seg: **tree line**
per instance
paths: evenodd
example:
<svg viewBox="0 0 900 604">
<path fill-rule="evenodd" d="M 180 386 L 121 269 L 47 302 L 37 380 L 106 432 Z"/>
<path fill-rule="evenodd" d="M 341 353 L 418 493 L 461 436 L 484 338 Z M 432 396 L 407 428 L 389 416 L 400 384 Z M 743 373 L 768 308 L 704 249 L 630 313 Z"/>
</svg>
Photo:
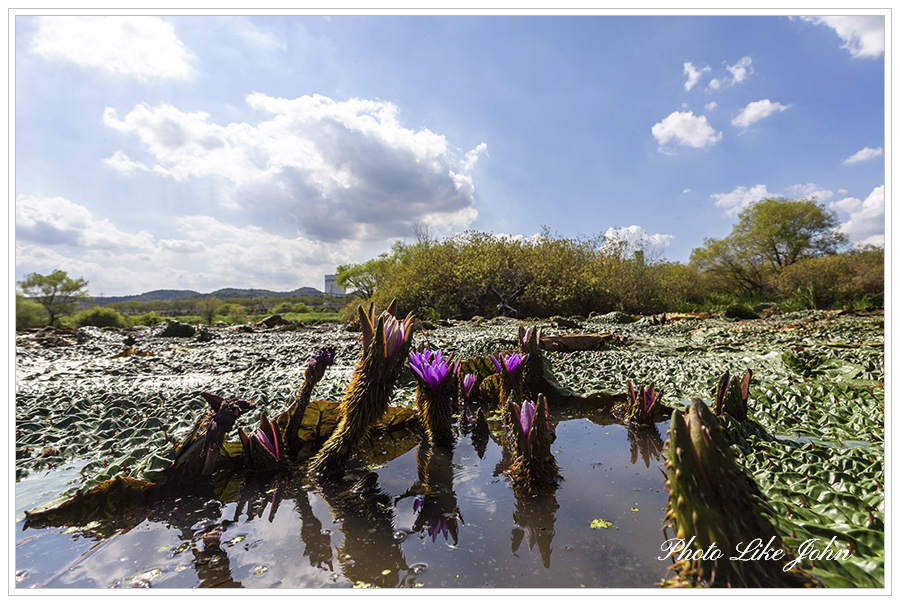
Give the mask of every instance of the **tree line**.
<svg viewBox="0 0 900 604">
<path fill-rule="evenodd" d="M 338 266 L 337 283 L 382 306 L 397 298 L 401 309 L 421 316 L 469 318 L 476 315 L 514 314 L 520 317 L 541 317 L 621 311 L 636 314 L 715 309 L 736 303 L 751 305 L 774 303 L 787 310 L 809 308 L 884 305 L 884 248 L 877 246 L 851 249 L 835 215 L 814 199 L 769 198 L 752 204 L 740 213 L 730 235 L 721 239 L 706 239 L 686 264 L 655 259 L 639 246 L 601 236 L 572 239 L 553 236 L 549 231 L 531 240 L 502 239 L 488 233 L 468 232 L 440 241 L 421 235 L 414 244 L 396 243 L 391 252 L 362 263 Z"/>
<path fill-rule="evenodd" d="M 572 316 L 619 311 L 635 314 L 720 309 L 731 304 L 775 303 L 785 310 L 884 305 L 884 247 L 850 248 L 835 215 L 814 199 L 764 199 L 742 210 L 728 237 L 705 240 L 686 264 L 657 259 L 640 246 L 602 236 L 567 238 L 555 236 L 545 229 L 540 237 L 525 240 L 497 237 L 489 233 L 470 231 L 439 241 L 420 229 L 414 244 L 396 242 L 390 251 L 363 262 L 337 267 L 337 284 L 355 293 L 346 299 L 326 298 L 327 310 L 342 305 L 351 319 L 360 298 L 384 308 L 395 298 L 402 312 L 412 312 L 423 318 L 467 318 L 501 314 L 528 317 Z M 236 323 L 270 312 L 305 314 L 322 298 L 221 299 L 206 297 L 171 301 L 131 301 L 85 310 L 67 321 L 76 324 L 155 322 L 165 316 L 180 316 L 208 323 L 218 319 Z M 32 274 L 20 281 L 17 296 L 17 327 L 55 325 L 87 301 L 87 282 L 58 270 L 49 275 Z"/>
</svg>

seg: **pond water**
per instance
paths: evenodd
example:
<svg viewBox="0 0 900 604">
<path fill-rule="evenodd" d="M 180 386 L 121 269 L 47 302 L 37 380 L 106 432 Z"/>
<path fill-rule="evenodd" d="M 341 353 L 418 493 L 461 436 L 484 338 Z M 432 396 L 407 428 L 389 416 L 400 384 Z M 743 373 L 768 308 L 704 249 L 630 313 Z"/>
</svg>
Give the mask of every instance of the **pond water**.
<svg viewBox="0 0 900 604">
<path fill-rule="evenodd" d="M 238 501 L 226 503 L 191 496 L 160 503 L 147 518 L 132 528 L 101 537 L 85 529 L 24 529 L 24 511 L 48 500 L 78 478 L 79 463 L 42 475 L 33 475 L 16 483 L 16 587 L 75 588 L 143 587 L 174 588 L 213 587 L 279 588 L 376 587 L 473 588 L 653 588 L 668 574 L 669 561 L 660 561 L 666 501 L 661 455 L 667 423 L 637 431 L 586 417 L 560 420 L 552 450 L 563 478 L 555 492 L 536 497 L 517 497 L 504 471 L 509 463 L 496 439 L 479 443 L 463 434 L 452 448 L 432 448 L 414 441 L 407 452 L 384 463 L 373 463 L 341 483 L 313 484 L 301 468 L 266 482 L 245 483 Z"/>
</svg>

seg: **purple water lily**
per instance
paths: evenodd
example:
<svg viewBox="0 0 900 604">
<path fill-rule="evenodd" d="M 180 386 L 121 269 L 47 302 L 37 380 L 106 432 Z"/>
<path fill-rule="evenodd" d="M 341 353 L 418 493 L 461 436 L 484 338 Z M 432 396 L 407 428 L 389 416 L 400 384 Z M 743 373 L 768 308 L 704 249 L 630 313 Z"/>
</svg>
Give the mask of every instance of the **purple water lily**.
<svg viewBox="0 0 900 604">
<path fill-rule="evenodd" d="M 471 398 L 473 394 L 477 379 L 477 374 L 467 374 L 462 377 L 463 390 L 464 396 L 467 400 Z"/>
<path fill-rule="evenodd" d="M 393 360 L 412 333 L 412 324 L 413 318 L 411 314 L 401 321 L 388 311 L 384 311 L 379 318 L 382 324 L 385 347 L 385 359 Z M 379 321 L 374 318 L 374 308 L 370 308 L 371 314 L 366 312 L 360 306 L 359 311 L 363 352 L 367 351 L 377 334 Z"/>
<path fill-rule="evenodd" d="M 502 356 L 502 361 L 493 355 L 490 357 L 499 373 L 503 374 L 504 367 L 508 374 L 512 375 L 520 365 L 526 361 L 529 355 L 528 354 L 513 353 Z"/>
<path fill-rule="evenodd" d="M 656 392 L 653 384 L 636 390 L 630 381 L 627 384 L 627 389 L 628 403 L 630 411 L 628 419 L 632 419 L 642 421 L 652 421 L 651 413 L 651 409 L 661 396 L 661 392 Z"/>
<path fill-rule="evenodd" d="M 429 386 L 434 392 L 438 392 L 445 380 L 453 371 L 454 367 L 449 358 L 444 360 L 441 349 L 435 352 L 424 350 L 420 353 L 410 353 L 408 367 Z"/>
<path fill-rule="evenodd" d="M 208 403 L 215 414 L 209 422 L 203 447 L 200 455 L 206 455 L 216 442 L 230 430 L 239 416 L 253 408 L 255 402 L 239 399 L 226 399 L 218 395 L 202 391 L 201 395 Z"/>
<path fill-rule="evenodd" d="M 249 436 L 241 430 L 240 436 L 245 453 L 253 460 L 256 454 L 253 444 L 254 437 L 271 456 L 277 462 L 281 460 L 281 449 L 280 440 L 276 432 L 276 427 L 269 420 L 264 412 L 260 419 L 260 426 Z"/>
<path fill-rule="evenodd" d="M 316 351 L 308 362 L 308 366 L 312 369 L 325 369 L 333 364 L 336 352 L 334 346 L 326 346 Z"/>
<path fill-rule="evenodd" d="M 514 416 L 518 423 L 527 444 L 531 431 L 533 425 L 537 407 L 536 404 L 530 401 L 524 401 L 521 407 L 515 403 L 512 404 L 515 411 Z"/>
</svg>

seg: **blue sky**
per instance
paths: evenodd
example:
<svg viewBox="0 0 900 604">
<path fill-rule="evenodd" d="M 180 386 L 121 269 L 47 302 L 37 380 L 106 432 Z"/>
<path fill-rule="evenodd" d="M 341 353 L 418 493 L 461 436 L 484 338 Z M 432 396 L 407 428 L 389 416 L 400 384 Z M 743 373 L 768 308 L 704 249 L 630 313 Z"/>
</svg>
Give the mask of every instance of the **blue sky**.
<svg viewBox="0 0 900 604">
<path fill-rule="evenodd" d="M 342 263 L 363 261 L 387 250 L 395 240 L 413 241 L 416 225 L 427 225 L 433 235 L 448 236 L 470 229 L 526 238 L 548 228 L 562 237 L 605 235 L 629 240 L 657 257 L 684 263 L 705 238 L 727 236 L 741 208 L 764 197 L 815 197 L 835 213 L 853 243 L 885 242 L 885 17 L 691 16 L 525 16 L 57 17 L 15 16 L 15 277 L 61 269 L 88 280 L 91 295 L 125 295 L 166 287 L 207 292 L 226 286 L 289 290 L 306 285 L 323 289 L 323 276 Z"/>
</svg>

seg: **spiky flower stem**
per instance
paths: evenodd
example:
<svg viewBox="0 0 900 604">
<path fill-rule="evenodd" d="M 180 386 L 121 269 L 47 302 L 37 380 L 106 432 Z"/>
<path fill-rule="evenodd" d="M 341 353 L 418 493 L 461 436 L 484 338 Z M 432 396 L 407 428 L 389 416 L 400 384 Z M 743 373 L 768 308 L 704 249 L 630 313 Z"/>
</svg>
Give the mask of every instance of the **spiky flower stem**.
<svg viewBox="0 0 900 604">
<path fill-rule="evenodd" d="M 767 505 L 755 482 L 741 470 L 731 450 L 731 442 L 716 418 L 700 399 L 694 399 L 686 417 L 681 411 L 673 412 L 669 431 L 666 487 L 668 491 L 667 521 L 675 529 L 675 536 L 693 551 L 708 551 L 713 547 L 724 554 L 720 558 L 680 559 L 676 554 L 674 567 L 678 574 L 677 581 L 665 582 L 666 586 L 720 587 L 765 587 L 772 588 L 817 586 L 819 581 L 796 566 L 784 572 L 785 561 L 795 559 L 776 531 L 765 512 Z M 755 539 L 761 539 L 765 543 L 772 537 L 771 550 L 782 550 L 786 554 L 783 559 L 729 560 L 743 543 L 745 547 Z"/>
<path fill-rule="evenodd" d="M 340 403 L 341 419 L 329 439 L 310 463 L 310 472 L 331 477 L 341 474 L 359 442 L 367 436 L 370 429 L 385 413 L 390 402 L 395 383 L 411 346 L 412 320 L 410 315 L 401 323 L 395 319 L 396 305 L 392 304 L 375 322 L 373 305 L 368 312 L 359 307 L 363 347 L 353 377 Z"/>
<path fill-rule="evenodd" d="M 453 422 L 453 417 L 456 411 L 456 405 L 451 395 L 451 387 L 442 387 L 437 393 L 429 386 L 418 383 L 416 389 L 416 405 L 423 422 L 428 440 L 435 445 L 451 445 L 455 440 L 452 426 Z M 446 379 L 445 384 L 452 383 L 453 379 Z"/>
<path fill-rule="evenodd" d="M 335 352 L 334 346 L 327 346 L 317 351 L 310 360 L 304 372 L 304 379 L 294 396 L 294 401 L 288 409 L 276 418 L 274 422 L 283 435 L 287 459 L 294 460 L 299 452 L 303 444 L 299 437 L 299 433 L 305 413 L 315 387 L 323 377 L 328 367 L 333 363 Z"/>
</svg>

